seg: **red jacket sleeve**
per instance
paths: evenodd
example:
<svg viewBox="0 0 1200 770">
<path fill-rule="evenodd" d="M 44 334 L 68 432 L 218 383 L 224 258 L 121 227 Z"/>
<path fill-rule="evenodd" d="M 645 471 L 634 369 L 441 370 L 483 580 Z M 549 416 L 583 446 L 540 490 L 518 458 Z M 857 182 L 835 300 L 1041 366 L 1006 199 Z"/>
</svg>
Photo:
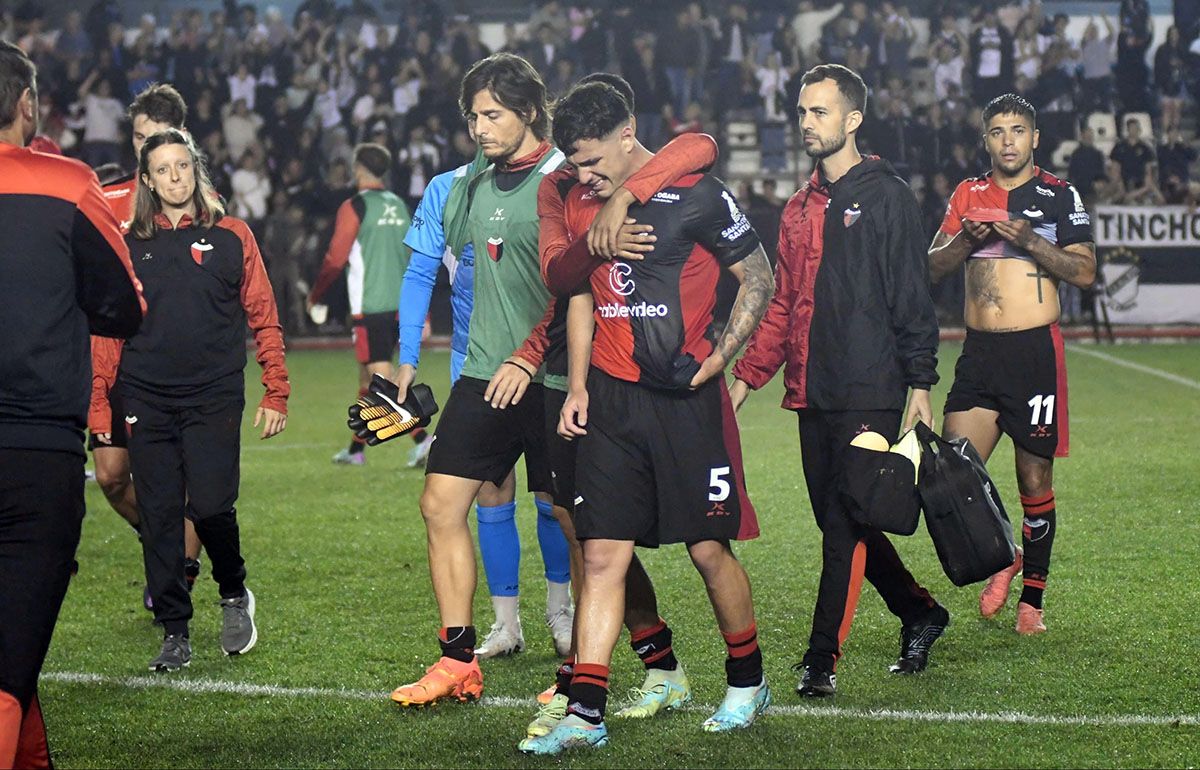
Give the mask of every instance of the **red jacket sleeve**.
<svg viewBox="0 0 1200 770">
<path fill-rule="evenodd" d="M 535 368 L 540 366 L 544 360 L 545 354 L 549 346 L 549 340 L 547 332 L 549 325 L 553 319 L 558 300 L 556 298 L 551 300 L 543 317 L 534 328 L 530 335 L 521 346 L 513 355 L 518 356 L 530 362 Z"/>
<path fill-rule="evenodd" d="M 314 303 L 320 299 L 348 263 L 350 253 L 358 233 L 361 221 L 353 205 L 353 198 L 344 201 L 337 211 L 334 233 L 322 263 L 318 276 L 310 293 L 310 298 Z"/>
<path fill-rule="evenodd" d="M 732 369 L 732 375 L 756 390 L 762 387 L 770 381 L 784 362 L 788 345 L 790 319 L 794 309 L 797 293 L 796 278 L 799 274 L 800 257 L 789 233 L 789 213 L 786 209 L 781 219 L 778 246 L 778 256 L 775 274 L 776 289 L 762 319 L 748 342 L 745 353 Z"/>
<path fill-rule="evenodd" d="M 91 350 L 93 375 L 88 417 L 88 427 L 91 434 L 112 433 L 112 417 L 109 399 L 109 394 L 115 382 L 123 343 L 121 340 L 107 337 L 91 336 Z"/>
<path fill-rule="evenodd" d="M 241 291 L 241 301 L 246 312 L 248 325 L 253 332 L 257 351 L 256 358 L 263 371 L 261 381 L 267 391 L 259 405 L 286 414 L 290 385 L 284 354 L 284 342 L 273 291 L 260 251 L 253 235 L 245 223 L 236 218 L 224 217 L 217 223 L 233 232 L 241 239 L 243 254 L 243 281 Z"/>
<path fill-rule="evenodd" d="M 701 133 L 685 133 L 672 140 L 660 150 L 640 169 L 622 185 L 642 204 L 646 203 L 658 192 L 678 181 L 681 177 L 706 170 L 714 164 L 718 156 L 717 143 L 710 135 Z"/>
</svg>

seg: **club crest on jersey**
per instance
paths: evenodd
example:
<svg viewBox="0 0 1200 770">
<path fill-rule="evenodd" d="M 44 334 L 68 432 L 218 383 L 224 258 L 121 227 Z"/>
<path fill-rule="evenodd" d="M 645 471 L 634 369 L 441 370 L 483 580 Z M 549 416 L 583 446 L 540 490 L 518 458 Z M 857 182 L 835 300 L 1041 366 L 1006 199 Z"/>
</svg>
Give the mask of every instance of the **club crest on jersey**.
<svg viewBox="0 0 1200 770">
<path fill-rule="evenodd" d="M 190 246 L 190 252 L 194 262 L 198 265 L 203 265 L 207 262 L 214 247 L 211 243 L 208 243 L 203 237 L 199 241 L 193 242 Z"/>
<path fill-rule="evenodd" d="M 848 228 L 858 221 L 862 213 L 859 203 L 854 203 L 852 207 L 845 209 L 843 217 L 844 226 Z"/>
<path fill-rule="evenodd" d="M 490 258 L 497 263 L 501 260 L 503 253 L 504 242 L 502 237 L 489 237 L 487 241 L 487 250 Z"/>
<path fill-rule="evenodd" d="M 635 283 L 630 276 L 633 268 L 628 263 L 622 262 L 614 262 L 611 267 L 609 273 L 609 280 L 610 286 L 617 295 L 624 296 L 629 296 L 635 291 Z"/>
</svg>

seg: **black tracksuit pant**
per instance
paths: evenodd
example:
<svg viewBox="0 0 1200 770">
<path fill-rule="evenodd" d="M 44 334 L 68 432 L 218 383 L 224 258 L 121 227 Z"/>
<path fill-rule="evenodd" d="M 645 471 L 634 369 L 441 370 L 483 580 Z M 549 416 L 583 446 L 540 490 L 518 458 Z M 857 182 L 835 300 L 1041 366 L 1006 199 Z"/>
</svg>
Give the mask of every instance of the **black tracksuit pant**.
<svg viewBox="0 0 1200 770">
<path fill-rule="evenodd" d="M 240 427 L 245 401 L 238 397 L 220 398 L 204 404 L 184 406 L 150 398 L 144 394 L 126 390 L 123 394 L 131 467 L 139 509 L 146 576 L 156 618 L 168 634 L 185 633 L 193 611 L 184 573 L 184 515 L 191 519 L 207 553 L 222 598 L 234 598 L 244 594 L 245 567 L 240 551 L 239 532 L 234 505 L 238 495 L 240 472 Z"/>
<path fill-rule="evenodd" d="M 846 450 L 857 433 L 875 431 L 890 439 L 898 435 L 902 414 L 893 410 L 851 411 L 826 411 L 805 409 L 799 411 L 799 428 L 803 467 L 813 511 L 822 534 L 822 569 L 809 646 L 803 662 L 832 668 L 841 652 L 841 646 L 848 634 L 864 576 L 875 587 L 891 612 L 907 625 L 935 604 L 929 593 L 917 583 L 902 562 L 893 545 L 881 531 L 857 524 L 850 518 L 841 489 L 841 477 Z"/>
<path fill-rule="evenodd" d="M 16 761 L 31 766 L 49 766 L 44 727 L 37 704 L 37 682 L 69 583 L 85 510 L 83 488 L 84 458 L 82 453 L 20 449 L 0 449 L 0 754 L 7 754 L 13 747 L 13 741 L 19 734 L 20 742 L 16 747 Z M 12 755 L 0 757 L 0 767 L 13 761 Z M 12 712 L 18 705 L 20 714 Z"/>
</svg>

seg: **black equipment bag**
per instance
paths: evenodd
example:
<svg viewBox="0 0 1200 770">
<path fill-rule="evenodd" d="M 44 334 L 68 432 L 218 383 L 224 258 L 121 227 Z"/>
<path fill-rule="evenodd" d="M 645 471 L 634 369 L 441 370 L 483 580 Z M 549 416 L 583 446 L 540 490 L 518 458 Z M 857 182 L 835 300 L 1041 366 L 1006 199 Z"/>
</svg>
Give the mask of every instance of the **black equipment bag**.
<svg viewBox="0 0 1200 770">
<path fill-rule="evenodd" d="M 964 437 L 948 442 L 922 423 L 917 422 L 917 436 L 922 445 L 923 459 L 917 487 L 925 514 L 927 528 L 947 577 L 957 586 L 963 586 L 983 580 L 1013 564 L 1016 554 L 1011 525 L 998 493 L 974 447 Z"/>
<path fill-rule="evenodd" d="M 877 451 L 849 445 L 845 450 L 846 454 L 841 482 L 841 490 L 850 518 L 860 524 L 898 535 L 911 535 L 917 530 L 920 514 L 920 504 L 916 484 L 916 468 L 908 458 L 892 452 Z"/>
</svg>

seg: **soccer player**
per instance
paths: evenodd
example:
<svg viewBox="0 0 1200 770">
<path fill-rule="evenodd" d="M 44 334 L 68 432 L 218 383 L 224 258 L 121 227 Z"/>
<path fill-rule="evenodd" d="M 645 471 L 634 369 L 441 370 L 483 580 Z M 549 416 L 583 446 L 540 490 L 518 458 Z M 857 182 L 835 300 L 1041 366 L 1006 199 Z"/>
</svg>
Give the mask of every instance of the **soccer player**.
<svg viewBox="0 0 1200 770">
<path fill-rule="evenodd" d="M 590 292 L 571 297 L 567 323 L 570 388 L 560 419 L 560 434 L 581 437 L 577 460 L 575 529 L 584 549 L 584 578 L 578 609 L 577 661 L 570 686 L 568 713 L 548 734 L 524 739 L 519 747 L 525 753 L 554 754 L 575 746 L 598 746 L 608 742 L 605 722 L 609 666 L 625 609 L 626 576 L 637 544 L 650 547 L 682 541 L 702 576 L 727 646 L 727 693 L 719 709 L 702 726 L 714 733 L 749 726 L 771 702 L 758 645 L 749 580 L 728 542 L 758 536 L 756 516 L 745 489 L 736 425 L 721 371 L 748 338 L 773 291 L 769 263 L 750 224 L 725 186 L 708 175 L 689 175 L 628 212 L 637 222 L 654 227 L 654 257 L 640 261 L 618 260 L 598 266 L 589 278 Z M 556 106 L 554 136 L 579 177 L 563 203 L 569 232 L 579 239 L 606 198 L 654 156 L 636 140 L 628 102 L 607 83 L 590 83 L 574 87 Z M 712 317 L 716 283 L 723 265 L 743 283 L 729 323 L 715 344 L 704 336 Z"/>
<path fill-rule="evenodd" d="M 885 160 L 860 155 L 855 140 L 866 110 L 867 88 L 858 74 L 841 65 L 819 65 L 804 74 L 797 108 L 806 152 L 818 162 L 809 182 L 788 201 L 781 218 L 775 294 L 763 321 L 733 370 L 732 401 L 739 408 L 751 390 L 765 386 L 783 365 L 786 391 L 782 406 L 798 413 L 802 464 L 813 512 L 822 534 L 822 567 L 812 628 L 797 690 L 803 696 L 827 696 L 836 693 L 835 666 L 851 626 L 864 575 L 902 622 L 900 659 L 890 669 L 895 673 L 914 673 L 926 667 L 930 648 L 949 622 L 948 613 L 912 578 L 890 541 L 878 530 L 854 523 L 838 487 L 849 445 L 856 434 L 871 431 L 893 437 L 919 419 L 932 425 L 929 389 L 936 381 L 937 324 L 929 286 L 919 208 L 911 191 Z"/>
<path fill-rule="evenodd" d="M 474 162 L 435 176 L 425 190 L 405 240 L 412 253 L 400 296 L 400 367 L 396 378 L 403 394 L 415 379 L 419 360 L 422 335 L 439 266 L 445 263 L 450 277 L 453 329 L 450 366 L 451 384 L 458 381 L 466 357 L 472 308 L 475 252 L 472 243 L 466 243 L 457 257 L 446 244 L 444 210 L 455 184 L 462 185 L 479 174 L 489 162 L 480 151 Z M 510 472 L 499 485 L 486 480 L 475 499 L 480 551 L 496 620 L 476 652 L 481 659 L 516 654 L 526 647 L 519 615 L 519 581 L 520 543 L 516 525 L 515 472 Z M 568 653 L 573 615 L 560 524 L 538 507 L 538 534 L 546 568 L 547 586 L 546 620 L 559 655 Z M 424 462 L 432 441 L 423 442 L 414 447 L 410 467 Z"/>
<path fill-rule="evenodd" d="M 1023 510 L 1022 545 L 1014 564 L 990 578 L 979 598 L 982 617 L 994 618 L 1006 603 L 1013 577 L 1023 571 L 1023 588 L 1017 607 L 1016 632 L 1024 635 L 1044 633 L 1043 598 L 1056 528 L 1056 507 L 1053 479 L 1053 458 L 1067 456 L 1069 444 L 1066 372 L 1062 337 L 1058 325 L 1060 280 L 1085 289 L 1095 281 L 1096 265 L 1090 218 L 1075 187 L 1034 165 L 1033 152 L 1038 143 L 1035 109 L 1026 99 L 1011 93 L 994 98 L 982 112 L 984 142 L 992 163 L 991 173 L 961 182 L 953 193 L 946 216 L 928 251 L 931 274 L 935 280 L 966 262 L 965 322 L 968 330 L 945 407 L 945 435 L 967 437 L 986 462 L 1004 432 L 1014 443 L 1018 487 Z"/>
<path fill-rule="evenodd" d="M 120 340 L 103 337 L 92 337 L 93 375 L 91 401 L 89 411 L 89 447 L 92 451 L 97 481 L 110 505 L 137 531 L 140 524 L 124 429 L 112 429 L 114 414 L 119 421 L 125 417 L 118 388 L 101 373 L 117 371 L 122 344 Z M 127 110 L 132 124 L 131 143 L 135 158 L 139 157 L 141 147 L 150 135 L 171 128 L 183 130 L 187 114 L 187 106 L 179 92 L 170 84 L 154 84 L 141 91 Z M 130 171 L 102 185 L 103 194 L 120 223 L 126 227 L 132 216 L 137 174 Z M 190 589 L 199 575 L 201 546 L 191 521 L 185 521 L 185 575 Z M 149 590 L 144 590 L 144 604 L 148 610 L 152 610 Z"/>
<path fill-rule="evenodd" d="M 311 310 L 348 264 L 347 287 L 353 323 L 353 341 L 359 368 L 359 397 L 365 394 L 374 373 L 389 378 L 393 375 L 391 363 L 398 341 L 398 306 L 400 290 L 410 251 L 404 240 L 410 224 L 410 214 L 403 200 L 385 188 L 384 179 L 391 164 L 391 153 L 379 144 L 365 143 L 355 147 L 353 169 L 358 193 L 342 203 L 337 212 L 334 231 L 317 278 L 306 300 L 307 309 Z M 348 447 L 333 455 L 333 463 L 347 465 L 365 464 L 365 442 L 354 436 Z"/>
<path fill-rule="evenodd" d="M 576 497 L 575 468 L 577 443 L 557 435 L 559 416 L 566 399 L 566 306 L 570 293 L 601 263 L 615 256 L 637 259 L 653 249 L 653 226 L 636 223 L 628 217 L 629 206 L 636 202 L 645 205 L 655 194 L 676 183 L 681 176 L 708 168 L 716 160 L 716 143 L 706 134 L 685 134 L 673 140 L 606 199 L 585 235 L 579 234 L 577 251 L 567 254 L 573 238 L 564 217 L 564 200 L 577 183 L 573 167 L 563 167 L 541 181 L 537 211 L 541 226 L 539 242 L 543 277 L 557 296 L 553 314 L 545 320 L 519 354 L 532 361 L 545 361 L 547 374 L 545 412 L 555 505 L 572 513 Z M 630 633 L 630 645 L 646 667 L 646 678 L 631 703 L 615 714 L 622 718 L 647 718 L 690 701 L 692 692 L 688 679 L 672 650 L 672 630 L 659 615 L 654 588 L 636 555 L 627 574 L 624 624 Z M 570 681 L 575 661 L 572 654 L 559 666 L 554 686 L 538 696 L 542 706 L 526 730 L 529 737 L 545 735 L 567 714 Z M 608 73 L 592 73 L 578 83 L 603 82 L 617 90 L 634 111 L 634 93 L 624 78 Z M 574 561 L 581 565 L 582 553 L 573 532 L 566 530 Z M 593 257 L 587 247 L 590 242 L 598 255 Z"/>
<path fill-rule="evenodd" d="M 172 671 L 189 665 L 191 654 L 188 626 L 193 610 L 183 571 L 183 518 L 191 519 L 211 561 L 224 615 L 219 644 L 227 655 L 246 653 L 256 645 L 255 597 L 246 586 L 235 507 L 239 489 L 241 420 L 245 404 L 246 325 L 253 330 L 266 393 L 256 412 L 254 426 L 262 425 L 263 440 L 284 430 L 289 385 L 274 295 L 254 237 L 243 221 L 225 216 L 192 138 L 179 130 L 170 129 L 149 136 L 142 148 L 134 213 L 126 242 L 136 255 L 135 272 L 145 287 L 149 310 L 141 328 L 123 347 L 118 381 L 126 413 L 127 436 L 140 513 L 145 567 L 156 621 L 165 628 L 161 653 L 148 664 L 151 671 Z"/>
<path fill-rule="evenodd" d="M 446 240 L 452 252 L 460 255 L 468 241 L 475 252 L 474 298 L 466 358 L 437 425 L 436 438 L 426 462 L 426 481 L 420 504 L 427 530 L 430 569 L 442 625 L 439 635 L 442 656 L 418 682 L 396 688 L 391 699 L 402 705 L 425 705 L 448 698 L 472 700 L 482 694 L 482 676 L 475 651 L 477 638 L 472 619 L 472 602 L 476 581 L 475 556 L 466 514 L 485 480 L 500 484 L 524 454 L 528 487 L 538 501 L 539 516 L 553 516 L 545 444 L 541 377 L 530 363 L 513 355 L 546 312 L 551 297 L 541 280 L 538 261 L 537 191 L 541 178 L 559 168 L 564 158 L 548 142 L 549 124 L 544 82 L 526 59 L 501 52 L 478 62 L 463 76 L 459 104 L 483 152 L 492 163 L 477 176 L 451 188 L 444 212 Z M 566 541 L 561 539 L 558 582 L 568 583 L 569 565 Z M 409 384 L 400 379 L 402 399 Z"/>
<path fill-rule="evenodd" d="M 36 685 L 70 578 L 84 514 L 83 474 L 85 453 L 83 443 L 89 381 L 88 333 L 128 337 L 141 323 L 144 305 L 116 219 L 104 201 L 95 175 L 80 162 L 26 149 L 36 131 L 38 111 L 35 65 L 18 47 L 0 41 L 0 216 L 6 231 L 0 242 L 0 285 L 4 293 L 0 321 L 6 337 L 0 348 L 0 768 L 50 768 L 51 763 Z"/>
</svg>

